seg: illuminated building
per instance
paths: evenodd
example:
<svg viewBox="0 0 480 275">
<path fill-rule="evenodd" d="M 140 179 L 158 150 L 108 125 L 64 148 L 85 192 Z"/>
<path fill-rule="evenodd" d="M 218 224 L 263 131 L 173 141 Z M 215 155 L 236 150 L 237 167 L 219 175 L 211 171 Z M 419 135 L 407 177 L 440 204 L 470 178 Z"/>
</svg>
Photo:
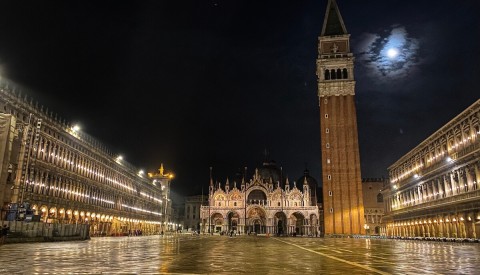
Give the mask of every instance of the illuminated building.
<svg viewBox="0 0 480 275">
<path fill-rule="evenodd" d="M 329 0 L 321 33 L 319 40 L 317 66 L 318 90 L 320 113 L 320 121 L 323 186 L 323 202 L 325 235 L 341 235 L 364 234 L 364 214 L 360 165 L 355 99 L 354 58 L 350 48 L 350 36 L 347 31 L 335 0 Z"/>
<path fill-rule="evenodd" d="M 165 192 L 161 189 L 171 181 L 168 177 L 160 178 L 153 182 L 144 176 L 143 172 L 129 164 L 120 156 L 111 152 L 101 143 L 76 127 L 68 125 L 51 112 L 16 94 L 2 82 L 0 89 L 0 197 L 2 209 L 2 217 L 11 220 L 39 221 L 49 223 L 89 223 L 91 235 L 119 235 L 135 230 L 142 230 L 144 234 L 159 233 L 164 219 L 164 213 L 168 213 L 169 204 L 164 203 Z"/>
<path fill-rule="evenodd" d="M 233 230 L 241 234 L 254 233 L 260 234 L 297 235 L 319 235 L 319 209 L 316 196 L 316 181 L 309 176 L 307 172 L 302 182 L 290 184 L 288 179 L 284 180 L 281 171 L 274 162 L 264 162 L 260 169 L 256 169 L 252 179 L 246 182 L 244 176 L 237 182 L 230 183 L 228 179 L 223 186 L 219 183 L 215 184 L 211 178 L 210 180 L 208 205 L 201 207 L 201 229 L 202 233 L 223 232 L 229 232 Z"/>
<path fill-rule="evenodd" d="M 191 196 L 185 197 L 184 218 L 183 225 L 185 229 L 200 230 L 200 221 L 201 223 L 200 212 L 201 206 L 206 204 L 208 196 L 198 195 L 194 195 L 196 196 Z"/>
<path fill-rule="evenodd" d="M 362 181 L 363 186 L 362 188 L 363 192 L 364 212 L 365 222 L 364 226 L 367 235 L 382 235 L 382 223 L 383 217 L 385 213 L 385 209 L 384 198 L 382 192 L 386 184 L 387 180 L 383 178 L 363 178 Z"/>
<path fill-rule="evenodd" d="M 450 121 L 389 167 L 390 182 L 385 190 L 386 208 L 385 222 L 387 236 L 417 237 L 477 238 L 479 230 L 480 214 L 480 99 Z"/>
</svg>

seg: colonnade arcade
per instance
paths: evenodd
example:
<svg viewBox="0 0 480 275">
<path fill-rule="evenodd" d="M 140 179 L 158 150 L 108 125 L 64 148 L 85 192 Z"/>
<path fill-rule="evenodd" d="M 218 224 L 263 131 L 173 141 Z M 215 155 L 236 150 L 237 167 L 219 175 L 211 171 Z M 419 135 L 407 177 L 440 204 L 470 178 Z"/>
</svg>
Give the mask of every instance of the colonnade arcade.
<svg viewBox="0 0 480 275">
<path fill-rule="evenodd" d="M 480 222 L 480 100 L 477 101 L 389 167 L 390 184 L 384 191 L 386 199 L 385 232 L 386 236 L 415 237 L 477 238 Z"/>
<path fill-rule="evenodd" d="M 463 238 L 477 238 L 480 228 L 480 212 L 464 212 L 456 214 L 441 214 L 424 218 L 415 218 L 392 222 L 387 224 L 386 230 L 387 236 L 408 237 L 418 237 Z"/>
<path fill-rule="evenodd" d="M 202 220 L 202 233 L 215 233 L 235 231 L 240 234 L 247 234 L 254 233 L 258 234 L 285 235 L 314 235 L 318 234 L 318 225 L 319 227 L 318 216 L 314 213 L 310 213 L 307 211 L 281 211 L 281 209 L 275 210 L 266 210 L 260 206 L 249 207 L 245 210 L 233 211 L 217 211 L 211 212 L 209 220 L 207 214 Z"/>
<path fill-rule="evenodd" d="M 32 205 L 33 214 L 39 216 L 41 222 L 49 223 L 76 224 L 90 224 L 90 236 L 120 236 L 142 231 L 142 235 L 158 234 L 163 230 L 164 226 L 162 222 L 137 219 L 106 214 L 99 212 L 98 213 L 85 210 L 67 209 L 62 207 L 42 205 Z"/>
<path fill-rule="evenodd" d="M 419 205 L 424 203 L 441 199 L 466 193 L 477 191 L 480 186 L 480 161 L 477 160 L 473 163 L 467 164 L 462 167 L 436 176 L 432 179 L 426 180 L 419 184 L 397 193 L 397 194 L 389 198 L 386 205 L 388 211 L 396 210 L 411 206 Z M 453 160 L 448 161 L 453 162 Z"/>
</svg>

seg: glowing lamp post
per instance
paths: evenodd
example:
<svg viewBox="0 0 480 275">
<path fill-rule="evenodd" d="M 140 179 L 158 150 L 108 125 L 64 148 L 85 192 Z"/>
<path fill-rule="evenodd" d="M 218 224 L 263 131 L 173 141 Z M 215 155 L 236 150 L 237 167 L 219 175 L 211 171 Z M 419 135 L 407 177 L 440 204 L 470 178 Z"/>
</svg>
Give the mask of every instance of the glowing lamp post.
<svg viewBox="0 0 480 275">
<path fill-rule="evenodd" d="M 159 173 L 148 173 L 148 177 L 152 180 L 152 184 L 156 187 L 159 182 L 163 198 L 160 202 L 163 202 L 163 208 L 162 212 L 163 227 L 162 232 L 173 228 L 172 226 L 173 224 L 171 218 L 171 205 L 169 197 L 170 187 L 170 182 L 174 179 L 175 175 L 172 173 L 164 173 L 163 163 L 159 169 Z"/>
</svg>

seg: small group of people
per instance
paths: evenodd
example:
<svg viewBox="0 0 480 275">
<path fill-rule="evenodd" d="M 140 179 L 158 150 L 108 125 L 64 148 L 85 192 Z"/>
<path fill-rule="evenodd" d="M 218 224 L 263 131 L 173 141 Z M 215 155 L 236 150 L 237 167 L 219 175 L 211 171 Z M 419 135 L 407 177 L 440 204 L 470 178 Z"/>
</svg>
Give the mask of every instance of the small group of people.
<svg viewBox="0 0 480 275">
<path fill-rule="evenodd" d="M 131 236 L 142 236 L 143 232 L 141 231 L 143 230 L 137 229 L 133 230 L 129 230 L 128 232 L 128 236 L 130 237 Z"/>
<path fill-rule="evenodd" d="M 0 245 L 4 244 L 6 240 L 9 230 L 9 228 L 6 224 L 1 228 L 0 237 Z"/>
</svg>

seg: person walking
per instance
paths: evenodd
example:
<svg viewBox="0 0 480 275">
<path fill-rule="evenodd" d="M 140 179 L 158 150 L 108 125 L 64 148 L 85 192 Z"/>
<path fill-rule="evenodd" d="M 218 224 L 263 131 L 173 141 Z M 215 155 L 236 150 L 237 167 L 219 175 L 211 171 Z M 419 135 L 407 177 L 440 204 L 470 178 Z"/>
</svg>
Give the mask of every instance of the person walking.
<svg viewBox="0 0 480 275">
<path fill-rule="evenodd" d="M 6 241 L 6 239 L 8 234 L 9 228 L 6 224 L 1 228 L 0 239 L 0 245 L 4 244 Z"/>
</svg>

